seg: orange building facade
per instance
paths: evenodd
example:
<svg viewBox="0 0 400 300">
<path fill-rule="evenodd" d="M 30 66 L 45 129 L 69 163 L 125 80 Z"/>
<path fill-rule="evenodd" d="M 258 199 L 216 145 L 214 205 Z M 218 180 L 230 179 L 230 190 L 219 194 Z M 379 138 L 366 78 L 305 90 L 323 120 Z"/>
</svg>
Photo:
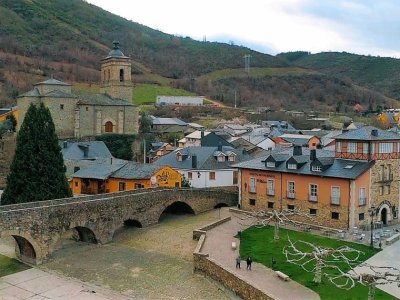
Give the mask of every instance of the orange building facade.
<svg viewBox="0 0 400 300">
<path fill-rule="evenodd" d="M 128 163 L 108 176 L 102 177 L 100 176 L 90 175 L 90 170 L 84 170 L 76 172 L 70 182 L 70 186 L 74 195 L 110 193 L 124 191 L 162 187 L 172 188 L 181 187 L 181 174 L 177 171 L 168 166 L 142 165 L 132 163 Z"/>
</svg>

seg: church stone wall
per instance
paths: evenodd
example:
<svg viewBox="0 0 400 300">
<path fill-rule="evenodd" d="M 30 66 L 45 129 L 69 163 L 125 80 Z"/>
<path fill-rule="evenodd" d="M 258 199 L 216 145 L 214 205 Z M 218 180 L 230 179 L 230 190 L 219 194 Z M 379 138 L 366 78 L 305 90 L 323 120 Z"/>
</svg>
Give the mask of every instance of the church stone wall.
<svg viewBox="0 0 400 300">
<path fill-rule="evenodd" d="M 40 103 L 39 97 L 21 97 L 17 99 L 17 104 L 19 112 L 19 121 L 17 124 L 17 133 L 20 129 L 22 124 L 25 117 L 27 111 L 31 103 L 36 104 Z"/>
<path fill-rule="evenodd" d="M 74 98 L 60 98 L 44 97 L 42 101 L 43 101 L 44 105 L 49 108 L 55 127 L 56 132 L 59 139 L 66 138 L 70 138 L 74 137 L 75 117 L 75 110 L 78 99 Z M 61 104 L 64 107 L 61 110 Z"/>
</svg>

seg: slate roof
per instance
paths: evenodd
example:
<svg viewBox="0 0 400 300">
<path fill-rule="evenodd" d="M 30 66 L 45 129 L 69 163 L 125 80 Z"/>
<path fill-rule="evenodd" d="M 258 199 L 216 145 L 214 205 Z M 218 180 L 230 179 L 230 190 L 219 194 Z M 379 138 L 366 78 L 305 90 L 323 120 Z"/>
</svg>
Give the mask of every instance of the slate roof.
<svg viewBox="0 0 400 300">
<path fill-rule="evenodd" d="M 110 176 L 113 178 L 130 179 L 147 179 L 151 178 L 154 174 L 155 173 L 164 167 L 164 166 L 152 164 L 140 164 L 132 162 L 129 162 Z"/>
<path fill-rule="evenodd" d="M 80 93 L 77 93 L 79 99 L 78 104 L 79 105 L 89 105 L 110 106 L 133 106 L 133 104 L 127 101 L 121 99 L 117 99 L 113 98 L 107 94 L 93 94 L 78 92 Z"/>
<path fill-rule="evenodd" d="M 73 175 L 76 171 L 75 170 L 77 167 L 82 170 L 88 168 L 92 168 L 92 166 L 106 166 L 106 167 L 111 164 L 123 164 L 127 163 L 127 161 L 115 158 L 98 158 L 94 159 L 90 159 L 70 160 L 64 160 L 64 164 L 66 167 L 66 176 L 69 177 L 73 177 Z"/>
<path fill-rule="evenodd" d="M 38 89 L 36 88 L 34 88 L 34 89 L 18 96 L 18 98 L 23 97 L 39 97 L 40 95 L 40 93 Z"/>
<path fill-rule="evenodd" d="M 348 179 L 355 179 L 358 177 L 371 167 L 375 163 L 372 161 L 352 160 L 344 159 L 336 159 L 332 156 L 328 157 L 324 155 L 328 154 L 317 150 L 317 161 L 324 165 L 329 166 L 326 170 L 319 172 L 311 171 L 311 162 L 308 155 L 302 155 L 302 157 L 307 157 L 305 164 L 298 169 L 287 169 L 286 163 L 282 163 L 273 168 L 266 167 L 265 161 L 270 155 L 254 159 L 236 164 L 235 166 L 239 168 L 261 170 L 266 170 L 276 172 L 310 175 Z M 271 155 L 276 158 L 285 159 L 285 162 L 293 156 L 287 153 L 277 153 Z M 349 165 L 354 165 L 350 168 L 344 168 Z"/>
<path fill-rule="evenodd" d="M 113 157 L 112 155 L 103 141 L 90 141 L 86 142 L 66 142 L 68 147 L 64 148 L 64 142 L 59 142 L 64 160 L 73 160 L 90 159 L 105 158 L 109 158 Z M 84 147 L 88 147 L 88 156 L 84 158 Z"/>
<path fill-rule="evenodd" d="M 177 118 L 156 118 L 158 117 L 151 116 L 153 126 L 154 125 L 175 125 L 186 126 L 187 124 L 187 123 Z"/>
<path fill-rule="evenodd" d="M 54 90 L 40 96 L 44 97 L 61 98 L 76 98 L 78 97 L 72 94 L 68 93 L 66 93 L 58 90 Z"/>
<path fill-rule="evenodd" d="M 234 162 L 224 161 L 219 163 L 214 155 L 214 154 L 218 149 L 218 147 L 189 147 L 181 149 L 178 149 L 166 155 L 159 158 L 154 164 L 161 165 L 168 165 L 176 169 L 192 169 L 192 157 L 195 156 L 197 157 L 197 170 L 206 170 L 229 169 L 233 169 L 232 164 L 233 165 L 239 161 L 243 161 L 250 158 L 247 154 L 243 154 L 243 152 L 228 146 L 222 146 L 222 150 L 226 155 L 229 151 L 236 154 L 236 161 Z M 186 160 L 178 161 L 176 155 L 178 151 L 185 157 L 186 155 Z"/>
<path fill-rule="evenodd" d="M 124 161 L 119 161 L 121 160 L 115 161 L 113 159 L 113 163 L 100 163 L 98 162 L 89 166 L 86 167 L 78 171 L 73 174 L 73 177 L 79 178 L 94 179 L 104 180 L 108 178 L 115 172 L 124 166 L 128 162 Z"/>
<path fill-rule="evenodd" d="M 51 79 L 45 80 L 45 81 L 34 84 L 34 86 L 39 85 L 44 85 L 42 84 L 49 85 L 58 85 L 67 86 L 71 86 L 71 84 L 66 83 L 62 81 L 52 78 Z"/>
<path fill-rule="evenodd" d="M 342 140 L 358 140 L 368 141 L 391 140 L 397 140 L 399 139 L 399 135 L 393 132 L 382 130 L 372 126 L 365 126 L 360 128 L 352 130 L 349 131 L 341 134 L 335 137 L 335 139 Z M 377 136 L 374 136 L 371 134 L 372 130 L 377 130 Z"/>
</svg>

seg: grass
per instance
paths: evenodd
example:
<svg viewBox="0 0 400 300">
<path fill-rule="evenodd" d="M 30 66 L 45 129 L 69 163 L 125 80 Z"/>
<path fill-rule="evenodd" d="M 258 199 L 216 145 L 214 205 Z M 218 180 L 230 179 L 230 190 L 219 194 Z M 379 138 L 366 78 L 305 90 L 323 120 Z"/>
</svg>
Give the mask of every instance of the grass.
<svg viewBox="0 0 400 300">
<path fill-rule="evenodd" d="M 1 255 L 0 256 L 0 277 L 1 277 L 15 273 L 29 269 L 30 267 L 14 259 Z"/>
<path fill-rule="evenodd" d="M 288 235 L 293 243 L 298 240 L 309 242 L 318 245 L 329 248 L 336 248 L 346 245 L 363 252 L 360 263 L 380 251 L 363 245 L 329 238 L 315 235 L 308 233 L 293 231 L 284 229 L 280 229 L 280 240 L 273 240 L 274 233 L 274 229 L 271 225 L 260 229 L 253 227 L 246 230 L 241 234 L 240 253 L 243 258 L 250 254 L 253 256 L 253 260 L 258 262 L 272 269 L 272 257 L 277 261 L 277 269 L 288 275 L 293 280 L 309 288 L 319 294 L 322 300 L 334 300 L 338 299 L 343 300 L 349 300 L 366 299 L 368 294 L 368 288 L 360 284 L 349 290 L 340 289 L 336 287 L 323 277 L 321 285 L 318 285 L 312 282 L 314 274 L 305 271 L 299 266 L 292 264 L 286 262 L 286 258 L 283 253 L 283 249 L 288 243 Z M 376 288 L 375 299 L 396 299 L 396 298 Z M 344 266 L 341 266 L 342 270 L 346 271 Z"/>
<path fill-rule="evenodd" d="M 144 104 L 155 103 L 157 95 L 180 96 L 191 96 L 196 95 L 185 90 L 172 88 L 170 87 L 162 86 L 154 84 L 139 84 L 135 86 L 134 91 L 133 100 L 134 104 L 140 105 Z"/>
</svg>

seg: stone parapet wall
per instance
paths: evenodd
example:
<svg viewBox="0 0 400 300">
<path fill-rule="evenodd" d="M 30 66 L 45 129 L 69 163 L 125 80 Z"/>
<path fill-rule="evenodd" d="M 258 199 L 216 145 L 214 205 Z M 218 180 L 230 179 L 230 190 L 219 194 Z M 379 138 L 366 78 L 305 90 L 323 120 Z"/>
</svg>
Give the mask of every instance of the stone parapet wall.
<svg viewBox="0 0 400 300">
<path fill-rule="evenodd" d="M 198 229 L 193 231 L 193 240 L 199 240 L 202 235 L 207 233 L 205 232 L 222 224 L 231 220 L 231 216 L 224 218 L 208 224 Z"/>
<path fill-rule="evenodd" d="M 215 261 L 209 258 L 207 254 L 203 254 L 196 251 L 193 255 L 193 260 L 194 272 L 197 273 L 203 274 L 221 283 L 228 288 L 244 299 L 257 300 L 272 300 L 276 298 L 266 294 L 249 283 L 243 278 L 241 278 L 225 269 Z M 198 243 L 204 242 L 201 238 Z"/>
</svg>

